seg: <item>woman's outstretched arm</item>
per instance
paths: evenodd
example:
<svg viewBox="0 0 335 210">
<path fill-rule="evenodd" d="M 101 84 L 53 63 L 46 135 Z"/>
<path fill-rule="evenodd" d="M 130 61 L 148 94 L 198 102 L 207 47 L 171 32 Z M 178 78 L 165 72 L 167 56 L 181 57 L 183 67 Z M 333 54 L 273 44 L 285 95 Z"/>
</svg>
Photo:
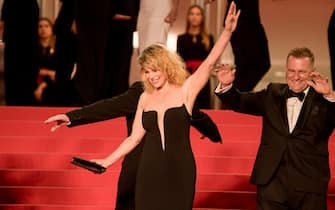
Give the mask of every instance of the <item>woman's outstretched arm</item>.
<svg viewBox="0 0 335 210">
<path fill-rule="evenodd" d="M 117 149 L 105 158 L 103 159 L 96 159 L 90 160 L 97 163 L 105 167 L 108 167 L 113 164 L 121 158 L 122 158 L 136 147 L 140 142 L 144 136 L 145 135 L 145 131 L 142 125 L 142 118 L 143 108 L 142 104 L 143 98 L 143 93 L 140 98 L 136 112 L 135 118 L 133 124 L 132 131 L 131 135 L 124 140 Z"/>
</svg>

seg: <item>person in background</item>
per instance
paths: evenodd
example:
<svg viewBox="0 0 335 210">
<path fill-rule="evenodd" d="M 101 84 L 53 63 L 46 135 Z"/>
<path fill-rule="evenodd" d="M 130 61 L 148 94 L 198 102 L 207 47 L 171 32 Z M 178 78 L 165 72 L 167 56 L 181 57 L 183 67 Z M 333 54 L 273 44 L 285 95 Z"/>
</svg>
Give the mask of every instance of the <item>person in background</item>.
<svg viewBox="0 0 335 210">
<path fill-rule="evenodd" d="M 133 33 L 136 29 L 137 21 L 138 17 L 140 0 L 125 0 L 121 1 L 114 1 L 113 6 L 113 12 L 114 14 L 111 19 L 108 39 L 107 46 L 104 83 L 106 87 L 104 90 L 105 92 L 103 97 L 106 98 L 112 97 L 120 94 L 126 91 L 129 87 L 129 79 L 131 59 L 133 51 Z"/>
<path fill-rule="evenodd" d="M 236 70 L 236 78 L 234 83 L 237 88 L 242 91 L 252 91 L 258 83 L 270 68 L 271 65 L 267 39 L 265 31 L 261 22 L 259 11 L 259 0 L 235 0 L 236 5 L 242 12 L 237 28 L 231 39 L 231 44 L 235 60 Z M 227 9 L 233 0 L 227 0 L 228 4 Z"/>
<path fill-rule="evenodd" d="M 215 63 L 228 44 L 232 33 L 235 29 L 240 12 L 237 12 L 234 2 L 232 3 L 225 22 L 226 26 L 220 37 L 210 53 L 195 73 L 188 77 L 184 62 L 181 57 L 167 49 L 163 44 L 153 44 L 143 50 L 139 58 L 145 90 L 141 95 L 138 104 L 131 134 L 128 138 L 126 138 L 116 150 L 104 159 L 99 159 L 91 160 L 105 167 L 109 167 L 118 160 L 123 157 L 135 148 L 145 135 L 145 141 L 137 176 L 135 198 L 135 205 L 137 210 L 159 209 L 164 210 L 179 209 L 188 210 L 192 209 L 195 190 L 195 163 L 189 140 L 190 120 L 195 100 L 199 92 L 207 82 Z"/>
<path fill-rule="evenodd" d="M 178 36 L 177 41 L 177 51 L 186 63 L 186 67 L 191 74 L 195 72 L 202 62 L 208 55 L 214 44 L 214 40 L 212 35 L 208 33 L 205 27 L 205 17 L 204 10 L 198 5 L 192 5 L 188 10 L 187 14 L 186 23 L 186 32 L 183 34 Z M 205 86 L 199 94 L 195 103 L 199 108 L 208 109 L 210 108 L 210 86 L 208 81 Z"/>
<path fill-rule="evenodd" d="M 6 105 L 27 106 L 35 104 L 34 91 L 37 87 L 36 80 L 38 74 L 37 59 L 38 35 L 39 8 L 36 0 L 4 0 L 2 5 L 0 29 L 3 33 L 3 42 L 5 43 L 4 54 L 4 71 L 5 101 Z"/>
<path fill-rule="evenodd" d="M 46 120 L 46 123 L 55 123 L 51 129 L 53 131 L 64 125 L 71 127 L 112 119 L 117 117 L 126 116 L 128 132 L 128 136 L 131 132 L 131 127 L 133 122 L 138 101 L 140 96 L 144 91 L 142 82 L 135 82 L 126 92 L 117 96 L 97 102 L 87 106 L 81 107 L 83 108 L 73 110 L 64 114 L 60 114 L 52 116 Z M 135 210 L 135 189 L 137 172 L 144 142 L 144 139 L 133 151 L 126 155 L 122 163 L 122 167 L 118 181 L 118 186 L 116 202 L 116 210 Z M 197 129 L 201 133 L 209 138 L 212 142 L 221 142 L 221 136 L 217 127 L 210 117 L 205 113 L 197 109 L 194 109 L 192 115 L 191 125 Z"/>
<path fill-rule="evenodd" d="M 329 23 L 328 30 L 328 42 L 330 59 L 331 75 L 333 89 L 335 89 L 335 9 L 334 9 L 331 16 Z"/>
<path fill-rule="evenodd" d="M 166 0 L 158 1 L 144 0 L 140 0 L 140 7 L 137 27 L 139 39 L 139 51 L 141 52 L 147 47 L 152 44 L 157 43 L 161 43 L 166 44 L 169 30 L 172 24 L 176 19 L 178 10 L 179 0 Z"/>
<path fill-rule="evenodd" d="M 228 65 L 218 71 L 217 76 L 220 83 L 215 91 L 223 104 L 224 108 L 247 114 L 256 115 L 262 117 L 262 131 L 261 140 L 251 176 L 251 182 L 257 186 L 257 210 L 271 210 L 275 209 L 282 210 L 292 209 L 299 210 L 327 210 L 327 196 L 330 173 L 328 145 L 329 138 L 335 127 L 335 94 L 327 80 L 314 67 L 314 54 L 306 47 L 292 49 L 287 56 L 286 69 L 286 80 L 287 84 L 271 83 L 264 90 L 256 92 L 240 92 L 235 86 L 235 69 L 230 69 Z"/>
<path fill-rule="evenodd" d="M 82 105 L 86 105 L 102 99 L 104 98 L 105 89 L 104 84 L 105 76 L 106 52 L 110 26 L 111 17 L 113 16 L 113 2 L 110 0 L 74 0 L 74 24 L 76 29 L 78 42 L 77 49 L 77 70 L 74 79 L 74 83 L 76 91 L 76 95 L 78 96 L 78 104 Z"/>
<path fill-rule="evenodd" d="M 39 71 L 38 75 L 37 80 L 38 85 L 34 92 L 35 100 L 40 104 L 48 105 L 51 102 L 48 100 L 54 96 L 47 96 L 45 93 L 47 88 L 53 85 L 55 81 L 55 74 L 56 76 L 55 67 L 54 51 L 55 49 L 55 38 L 53 34 L 52 29 L 53 25 L 50 19 L 44 17 L 40 19 L 38 25 L 39 44 L 38 49 L 38 60 L 37 60 Z"/>
<path fill-rule="evenodd" d="M 53 27 L 53 32 L 56 37 L 55 50 L 54 54 L 56 75 L 55 83 L 57 88 L 57 98 L 53 104 L 59 106 L 74 106 L 78 105 L 78 98 L 76 95 L 74 85 L 73 78 L 76 72 L 77 52 L 77 46 L 78 42 L 76 34 L 77 32 L 75 23 L 74 18 L 74 0 L 60 0 L 61 4 L 61 7 Z"/>
</svg>

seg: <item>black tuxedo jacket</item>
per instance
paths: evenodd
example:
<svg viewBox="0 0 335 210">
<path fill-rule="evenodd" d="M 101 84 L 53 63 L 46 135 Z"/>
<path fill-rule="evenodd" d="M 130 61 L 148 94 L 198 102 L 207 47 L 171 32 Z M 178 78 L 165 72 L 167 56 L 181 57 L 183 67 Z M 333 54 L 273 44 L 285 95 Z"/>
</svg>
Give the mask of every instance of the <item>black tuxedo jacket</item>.
<svg viewBox="0 0 335 210">
<path fill-rule="evenodd" d="M 241 93 L 237 89 L 233 88 L 226 92 L 218 95 L 226 108 L 243 113 L 261 116 L 263 121 L 261 141 L 259 147 L 251 177 L 251 182 L 258 185 L 264 185 L 268 183 L 275 173 L 284 156 L 287 163 L 289 181 L 296 190 L 308 192 L 325 193 L 327 192 L 330 175 L 328 145 L 329 138 L 335 126 L 335 103 L 329 102 L 321 95 L 316 93 L 312 87 L 307 94 L 296 125 L 291 134 L 289 132 L 286 109 L 286 95 L 289 87 L 285 84 L 270 84 L 265 90 L 253 93 Z"/>
</svg>

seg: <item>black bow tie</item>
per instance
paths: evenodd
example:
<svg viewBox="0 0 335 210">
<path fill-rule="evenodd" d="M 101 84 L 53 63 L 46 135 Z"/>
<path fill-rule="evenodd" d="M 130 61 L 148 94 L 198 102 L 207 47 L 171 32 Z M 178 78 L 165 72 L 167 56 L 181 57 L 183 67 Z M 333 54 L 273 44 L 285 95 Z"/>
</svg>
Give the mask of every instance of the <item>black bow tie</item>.
<svg viewBox="0 0 335 210">
<path fill-rule="evenodd" d="M 303 101 L 304 97 L 305 97 L 305 93 L 303 92 L 297 92 L 299 93 L 294 92 L 291 90 L 289 90 L 287 96 L 287 98 L 296 97 L 301 101 Z"/>
</svg>

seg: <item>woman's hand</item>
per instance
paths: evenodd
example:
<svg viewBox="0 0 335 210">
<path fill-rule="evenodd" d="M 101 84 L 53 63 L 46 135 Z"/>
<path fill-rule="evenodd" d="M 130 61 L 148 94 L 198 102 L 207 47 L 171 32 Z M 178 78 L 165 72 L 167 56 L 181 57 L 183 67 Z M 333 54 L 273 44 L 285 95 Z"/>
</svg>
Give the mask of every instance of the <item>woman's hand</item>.
<svg viewBox="0 0 335 210">
<path fill-rule="evenodd" d="M 59 115 L 55 115 L 51 117 L 44 121 L 44 123 L 48 124 L 49 123 L 56 123 L 55 125 L 51 127 L 51 132 L 53 132 L 60 127 L 68 124 L 69 122 L 70 124 L 70 120 L 69 117 L 65 114 L 57 114 Z"/>
<path fill-rule="evenodd" d="M 236 28 L 238 20 L 240 14 L 240 10 L 237 11 L 235 2 L 232 2 L 230 5 L 225 21 L 225 26 L 224 30 L 226 30 L 230 32 L 233 32 Z"/>
<path fill-rule="evenodd" d="M 165 22 L 170 24 L 171 26 L 172 24 L 175 20 L 176 20 L 178 11 L 179 1 L 180 0 L 173 0 L 172 3 L 173 4 L 171 9 L 168 14 L 165 18 L 164 20 Z"/>
</svg>

